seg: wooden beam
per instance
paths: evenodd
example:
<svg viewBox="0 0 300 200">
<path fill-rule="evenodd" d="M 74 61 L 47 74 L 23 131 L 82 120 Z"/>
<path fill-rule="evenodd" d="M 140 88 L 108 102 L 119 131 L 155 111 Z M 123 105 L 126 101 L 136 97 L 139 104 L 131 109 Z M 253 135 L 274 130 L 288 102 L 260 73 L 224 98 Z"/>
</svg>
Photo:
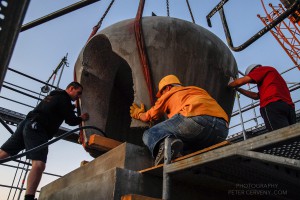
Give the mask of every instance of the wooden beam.
<svg viewBox="0 0 300 200">
<path fill-rule="evenodd" d="M 228 141 L 223 141 L 223 142 L 216 144 L 206 148 L 200 150 L 184 156 L 178 158 L 171 161 L 171 163 L 186 159 L 203 153 L 219 148 L 227 145 L 232 144 Z M 164 164 L 161 164 L 156 166 L 142 170 L 138 171 L 141 173 L 150 174 L 157 176 L 162 177 L 163 165 Z"/>
<path fill-rule="evenodd" d="M 92 134 L 89 139 L 88 148 L 95 149 L 101 151 L 108 151 L 122 144 L 123 143 L 106 137 L 95 134 Z"/>
</svg>

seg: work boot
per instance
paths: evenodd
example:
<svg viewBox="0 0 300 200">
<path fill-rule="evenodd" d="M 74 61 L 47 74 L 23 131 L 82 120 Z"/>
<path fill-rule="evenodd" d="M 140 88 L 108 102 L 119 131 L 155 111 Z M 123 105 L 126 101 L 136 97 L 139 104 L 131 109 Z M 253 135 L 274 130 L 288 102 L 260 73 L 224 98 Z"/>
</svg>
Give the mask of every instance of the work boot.
<svg viewBox="0 0 300 200">
<path fill-rule="evenodd" d="M 171 160 L 172 160 L 180 155 L 180 153 L 183 147 L 183 143 L 180 139 L 174 138 L 170 138 L 171 146 Z M 164 162 L 164 141 L 162 141 L 159 146 L 159 149 L 157 155 L 155 159 L 155 166 L 156 166 Z"/>
</svg>

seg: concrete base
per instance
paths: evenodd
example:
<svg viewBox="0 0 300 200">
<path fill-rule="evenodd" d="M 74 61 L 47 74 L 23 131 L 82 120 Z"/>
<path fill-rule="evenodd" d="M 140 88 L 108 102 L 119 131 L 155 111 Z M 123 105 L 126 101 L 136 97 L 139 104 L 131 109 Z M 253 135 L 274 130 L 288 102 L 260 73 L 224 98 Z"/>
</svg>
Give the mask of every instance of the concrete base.
<svg viewBox="0 0 300 200">
<path fill-rule="evenodd" d="M 68 191 L 67 187 L 68 188 L 72 187 L 76 188 L 80 183 L 86 182 L 86 186 L 85 190 L 93 190 L 91 189 L 98 186 L 100 182 L 105 188 L 108 183 L 109 185 L 108 180 L 101 183 L 101 181 L 98 181 L 99 183 L 94 185 L 87 182 L 92 182 L 100 177 L 107 177 L 104 179 L 108 179 L 107 175 L 103 175 L 106 171 L 115 168 L 122 168 L 135 171 L 138 171 L 152 166 L 153 162 L 148 149 L 135 145 L 127 143 L 124 143 L 117 147 L 97 158 L 91 162 L 84 165 L 61 178 L 56 180 L 42 188 L 39 199 L 47 199 L 56 193 L 59 193 L 66 190 L 68 192 L 73 193 L 73 191 Z M 58 199 L 56 198 L 50 198 L 53 199 Z"/>
<path fill-rule="evenodd" d="M 162 180 L 160 177 L 144 175 L 138 172 L 130 170 L 118 168 L 113 168 L 88 180 L 71 185 L 51 193 L 51 194 L 45 192 L 43 187 L 41 193 L 39 200 L 64 200 L 68 199 L 73 200 L 81 200 L 85 199 L 92 200 L 120 200 L 124 196 L 128 194 L 135 194 L 157 199 L 161 199 L 162 193 Z M 223 199 L 221 195 L 215 190 L 204 190 L 197 186 L 179 182 L 174 182 L 171 186 L 171 200 L 178 200 L 186 199 L 191 200 L 198 200 L 201 198 L 215 200 Z"/>
<path fill-rule="evenodd" d="M 159 197 L 161 194 L 161 181 L 157 178 L 151 178 L 151 180 L 146 181 L 140 173 L 134 171 L 123 169 L 118 168 L 114 168 L 101 174 L 96 175 L 88 180 L 76 183 L 51 193 L 47 193 L 45 189 L 50 186 L 43 187 L 41 193 L 39 200 L 64 200 L 68 199 L 77 200 L 81 200 L 85 199 L 92 200 L 120 200 L 123 195 L 130 194 L 142 194 L 146 196 Z"/>
<path fill-rule="evenodd" d="M 97 158 L 91 162 L 87 163 L 81 167 L 45 186 L 41 190 L 39 200 L 67 200 L 65 199 L 80 200 L 84 199 L 93 200 L 120 200 L 124 196 L 128 194 L 135 194 L 153 198 L 161 199 L 162 195 L 162 177 L 153 175 L 143 174 L 137 171 L 154 166 L 153 165 L 153 161 L 147 149 L 142 147 L 127 143 L 123 143 L 123 144 Z M 215 191 L 204 190 L 195 185 L 175 180 L 171 185 L 171 197 L 175 200 L 187 199 L 192 200 L 197 200 L 202 196 L 207 197 L 208 195 L 212 199 L 221 199 L 216 197 Z"/>
</svg>

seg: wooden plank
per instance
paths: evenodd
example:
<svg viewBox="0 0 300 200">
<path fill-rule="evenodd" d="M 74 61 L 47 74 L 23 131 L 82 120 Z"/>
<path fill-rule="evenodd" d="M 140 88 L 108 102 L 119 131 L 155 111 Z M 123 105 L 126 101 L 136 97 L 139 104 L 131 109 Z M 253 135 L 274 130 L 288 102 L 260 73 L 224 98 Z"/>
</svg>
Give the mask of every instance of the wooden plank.
<svg viewBox="0 0 300 200">
<path fill-rule="evenodd" d="M 201 150 L 199 150 L 190 154 L 180 157 L 172 161 L 174 162 L 182 160 L 190 157 L 204 153 L 212 150 L 221 147 L 231 144 L 230 142 L 225 140 L 226 141 L 224 141 L 220 143 L 218 143 L 209 147 L 205 148 Z"/>
<path fill-rule="evenodd" d="M 92 134 L 89 139 L 88 148 L 95 149 L 101 151 L 108 151 L 122 144 L 123 143 L 106 137 L 95 134 Z"/>
<path fill-rule="evenodd" d="M 229 141 L 223 141 L 223 142 L 216 144 L 198 151 L 192 153 L 175 159 L 171 161 L 171 163 L 183 160 L 187 158 L 189 158 L 203 153 L 222 147 L 231 144 Z M 157 176 L 162 177 L 163 169 L 163 164 L 161 164 L 150 168 L 144 169 L 139 171 L 140 173 L 149 174 Z"/>
<path fill-rule="evenodd" d="M 162 177 L 163 169 L 163 164 L 159 164 L 159 165 L 144 169 L 139 171 L 141 173 L 145 174 L 149 174 L 157 176 Z"/>
<path fill-rule="evenodd" d="M 161 199 L 149 197 L 135 194 L 126 194 L 128 195 L 123 195 L 121 198 L 121 200 L 161 200 Z"/>
</svg>

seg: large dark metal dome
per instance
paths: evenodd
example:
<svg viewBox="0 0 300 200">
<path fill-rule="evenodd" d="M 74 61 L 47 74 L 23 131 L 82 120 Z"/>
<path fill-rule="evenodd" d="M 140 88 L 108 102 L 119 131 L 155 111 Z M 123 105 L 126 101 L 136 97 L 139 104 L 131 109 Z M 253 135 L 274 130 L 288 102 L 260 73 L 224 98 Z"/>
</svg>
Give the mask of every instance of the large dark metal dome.
<svg viewBox="0 0 300 200">
<path fill-rule="evenodd" d="M 151 107 L 150 98 L 140 62 L 136 42 L 134 28 L 134 19 L 129 19 L 110 26 L 103 30 L 92 38 L 86 45 L 81 52 L 76 64 L 77 80 L 83 84 L 84 88 L 84 94 L 81 101 L 83 112 L 88 111 L 91 116 L 88 124 L 97 126 L 102 129 L 112 138 L 123 141 L 129 141 L 135 143 L 141 143 L 140 137 L 142 130 L 134 127 L 145 127 L 145 124 L 131 119 L 129 113 L 129 108 L 133 101 L 137 103 L 144 102 L 147 108 Z M 147 54 L 149 59 L 154 91 L 156 94 L 159 80 L 166 75 L 171 74 L 177 75 L 184 85 L 193 85 L 201 87 L 207 90 L 219 103 L 230 117 L 232 111 L 234 100 L 234 92 L 226 87 L 230 76 L 236 76 L 238 72 L 235 59 L 227 46 L 215 35 L 201 26 L 179 19 L 167 17 L 153 17 L 146 17 L 142 19 L 142 28 L 145 40 Z"/>
</svg>

